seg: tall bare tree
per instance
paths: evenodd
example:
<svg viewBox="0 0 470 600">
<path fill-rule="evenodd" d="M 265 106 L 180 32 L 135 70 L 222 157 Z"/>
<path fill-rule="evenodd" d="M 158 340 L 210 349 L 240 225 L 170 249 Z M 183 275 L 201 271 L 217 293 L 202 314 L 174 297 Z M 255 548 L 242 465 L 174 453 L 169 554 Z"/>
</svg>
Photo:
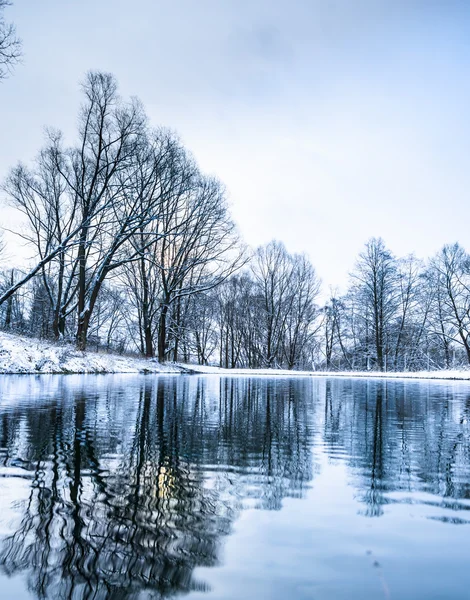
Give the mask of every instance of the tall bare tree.
<svg viewBox="0 0 470 600">
<path fill-rule="evenodd" d="M 273 241 L 265 246 L 259 248 L 255 255 L 252 267 L 253 274 L 263 300 L 263 311 L 261 317 L 264 323 L 265 340 L 264 345 L 264 356 L 265 366 L 273 368 L 279 358 L 282 347 L 291 294 L 293 273 L 290 257 L 283 243 L 277 241 Z"/>
<path fill-rule="evenodd" d="M 292 273 L 289 305 L 287 309 L 287 318 L 285 327 L 284 350 L 288 370 L 305 363 L 305 351 L 314 338 L 320 326 L 319 322 L 315 325 L 319 312 L 315 303 L 320 290 L 320 281 L 316 274 L 315 270 L 306 255 L 292 255 Z"/>
<path fill-rule="evenodd" d="M 64 336 L 66 315 L 73 309 L 73 302 L 76 289 L 76 247 L 72 243 L 69 247 L 63 243 L 77 227 L 78 208 L 77 195 L 68 193 L 66 182 L 60 172 L 63 153 L 60 134 L 56 132 L 49 132 L 48 144 L 39 154 L 32 170 L 20 164 L 11 171 L 4 186 L 11 205 L 20 211 L 25 217 L 26 227 L 22 226 L 21 230 L 15 233 L 32 246 L 41 264 L 42 284 L 51 308 L 52 323 L 49 324 L 56 339 Z M 56 247 L 60 249 L 48 262 L 44 260 Z"/>
<path fill-rule="evenodd" d="M 407 368 L 406 362 L 407 350 L 412 350 L 414 345 L 420 341 L 422 331 L 420 331 L 419 323 L 421 319 L 420 311 L 417 311 L 420 299 L 420 277 L 422 270 L 422 264 L 413 256 L 409 256 L 397 261 L 397 319 L 395 327 L 394 336 L 393 366 L 397 371 L 400 367 Z M 399 362 L 403 356 L 403 362 Z"/>
<path fill-rule="evenodd" d="M 171 233 L 161 237 L 159 244 L 159 264 L 162 290 L 158 338 L 158 357 L 161 362 L 166 359 L 168 350 L 168 334 L 167 327 L 170 308 L 179 299 L 206 291 L 220 284 L 243 265 L 245 261 L 235 226 L 229 214 L 223 188 L 217 180 L 203 176 L 190 163 L 187 168 L 193 173 L 174 197 L 178 200 L 174 203 L 165 203 L 162 218 L 163 230 Z"/>
<path fill-rule="evenodd" d="M 161 250 L 175 243 L 177 247 L 188 217 L 182 214 L 182 208 L 194 184 L 194 177 L 197 172 L 195 164 L 188 160 L 186 152 L 174 135 L 164 129 L 154 132 L 153 142 L 159 150 L 154 155 L 160 158 L 160 163 L 154 173 L 158 186 L 160 201 L 158 207 L 153 205 L 151 213 L 154 217 L 144 224 L 130 237 L 130 243 L 138 259 L 135 263 L 129 262 L 123 274 L 127 284 L 133 292 L 133 302 L 138 314 L 138 323 L 142 352 L 148 357 L 153 357 L 155 352 L 155 335 L 161 321 L 163 287 L 165 280 L 163 275 L 165 258 Z M 179 213 L 180 219 L 170 218 Z M 148 207 L 142 204 L 141 210 L 145 211 Z"/>
<path fill-rule="evenodd" d="M 376 366 L 380 371 L 384 371 L 388 345 L 388 335 L 391 323 L 396 314 L 397 304 L 397 267 L 395 258 L 385 245 L 381 238 L 372 238 L 366 244 L 366 248 L 360 255 L 352 276 L 356 284 L 356 294 L 359 298 L 364 308 L 363 314 L 366 321 L 366 327 L 370 328 Z"/>
<path fill-rule="evenodd" d="M 439 288 L 436 292 L 437 295 L 440 325 L 440 334 L 451 339 L 464 348 L 468 363 L 470 363 L 470 257 L 461 245 L 457 243 L 450 245 L 445 245 L 439 253 L 431 262 L 431 267 L 435 274 L 434 281 Z"/>
</svg>

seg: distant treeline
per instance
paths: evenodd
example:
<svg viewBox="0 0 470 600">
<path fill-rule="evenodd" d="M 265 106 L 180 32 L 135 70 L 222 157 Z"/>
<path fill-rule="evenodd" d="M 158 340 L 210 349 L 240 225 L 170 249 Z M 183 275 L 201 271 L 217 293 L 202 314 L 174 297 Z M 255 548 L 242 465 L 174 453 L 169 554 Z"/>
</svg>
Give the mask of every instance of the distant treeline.
<svg viewBox="0 0 470 600">
<path fill-rule="evenodd" d="M 281 242 L 274 241 L 253 251 L 243 245 L 229 212 L 222 183 L 204 174 L 173 132 L 163 129 L 152 129 L 139 101 L 122 101 L 112 75 L 92 71 L 84 82 L 76 145 L 67 147 L 60 132 L 48 130 L 46 143 L 31 166 L 20 164 L 11 170 L 3 186 L 5 202 L 24 214 L 24 226 L 16 234 L 30 245 L 36 257 L 30 270 L 24 271 L 12 265 L 2 270 L 0 285 L 0 326 L 5 330 L 54 340 L 74 340 L 79 349 L 94 347 L 121 352 L 137 352 L 163 360 L 221 364 L 225 367 L 285 367 L 291 369 L 411 370 L 459 367 L 470 363 L 470 258 L 459 244 L 445 246 L 435 257 L 425 263 L 413 257 L 396 258 L 380 239 L 370 239 L 357 260 L 345 295 L 332 294 L 324 306 L 319 305 L 320 282 L 307 256 L 289 253 Z M 9 250 L 0 244 L 4 260 Z"/>
</svg>

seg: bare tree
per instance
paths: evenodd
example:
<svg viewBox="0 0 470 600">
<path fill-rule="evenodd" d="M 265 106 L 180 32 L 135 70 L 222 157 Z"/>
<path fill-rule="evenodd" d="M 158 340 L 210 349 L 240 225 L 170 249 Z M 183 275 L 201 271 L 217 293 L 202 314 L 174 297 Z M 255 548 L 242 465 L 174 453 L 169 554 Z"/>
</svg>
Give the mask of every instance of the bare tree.
<svg viewBox="0 0 470 600">
<path fill-rule="evenodd" d="M 26 319 L 25 312 L 25 294 L 18 292 L 9 296 L 7 301 L 2 305 L 0 305 L 0 327 L 9 330 L 16 330 L 23 331 Z M 21 272 L 15 268 L 11 268 L 0 271 L 0 295 L 6 289 L 12 287 L 17 279 L 21 278 Z"/>
<path fill-rule="evenodd" d="M 413 256 L 409 256 L 397 261 L 397 320 L 394 334 L 395 342 L 395 346 L 393 358 L 395 371 L 400 367 L 399 361 L 402 356 L 403 360 L 402 366 L 406 369 L 407 365 L 406 360 L 406 352 L 412 350 L 413 346 L 420 342 L 420 335 L 417 335 L 416 318 L 420 318 L 417 310 L 420 298 L 419 294 L 420 290 L 420 276 L 422 269 L 421 263 Z"/>
<path fill-rule="evenodd" d="M 14 24 L 5 22 L 3 13 L 4 9 L 12 3 L 7 0 L 0 0 L 0 81 L 8 76 L 12 71 L 13 67 L 17 64 L 21 57 L 22 53 L 22 45 L 21 41 L 17 36 Z"/>
<path fill-rule="evenodd" d="M 186 152 L 174 135 L 164 129 L 154 133 L 153 141 L 160 150 L 154 154 L 160 158 L 160 163 L 155 171 L 161 201 L 157 207 L 153 206 L 151 212 L 153 219 L 142 225 L 130 238 L 130 243 L 138 259 L 135 263 L 130 262 L 125 269 L 124 276 L 127 284 L 133 292 L 133 302 L 137 311 L 142 352 L 148 357 L 153 357 L 155 352 L 155 337 L 161 317 L 161 300 L 165 280 L 162 274 L 164 268 L 162 249 L 174 243 L 178 246 L 181 229 L 186 222 L 183 215 L 179 221 L 170 217 L 182 211 L 181 207 L 184 203 L 184 199 L 191 189 L 196 171 L 195 164 L 187 160 Z M 142 205 L 140 210 L 145 210 L 149 207 Z M 164 243 L 163 239 L 172 240 Z"/>
<path fill-rule="evenodd" d="M 154 340 L 156 335 L 159 311 L 159 299 L 161 294 L 160 273 L 153 260 L 147 259 L 155 250 L 155 244 L 148 246 L 147 252 L 143 251 L 138 260 L 129 262 L 124 265 L 121 274 L 122 285 L 126 287 L 128 300 L 132 311 L 132 316 L 130 320 L 132 324 L 133 335 L 136 339 L 136 345 L 141 353 L 149 358 L 154 356 L 155 350 Z M 148 238 L 141 239 L 137 242 L 146 244 Z"/>
<path fill-rule="evenodd" d="M 411 353 L 409 364 L 413 368 L 420 366 L 425 369 L 431 361 L 431 354 L 434 365 L 449 368 L 451 364 L 452 347 L 453 343 L 452 326 L 448 317 L 448 310 L 446 306 L 446 292 L 443 285 L 442 276 L 433 268 L 432 259 L 423 269 L 420 275 L 418 310 L 420 315 L 420 325 L 416 335 L 414 347 Z"/>
<path fill-rule="evenodd" d="M 78 206 L 76 194 L 67 193 L 67 183 L 60 173 L 63 151 L 61 147 L 61 137 L 59 133 L 50 132 L 47 146 L 39 154 L 32 170 L 20 164 L 11 171 L 4 186 L 11 205 L 25 215 L 27 228 L 23 227 L 15 233 L 32 246 L 41 263 L 40 272 L 44 289 L 51 307 L 51 328 L 54 336 L 57 340 L 65 334 L 65 320 L 76 291 L 76 247 L 72 245 L 68 246 L 63 243 L 77 227 Z M 44 260 L 56 247 L 60 249 L 48 262 Z"/>
<path fill-rule="evenodd" d="M 384 371 L 388 344 L 389 328 L 393 318 L 396 314 L 397 304 L 397 267 L 395 258 L 387 248 L 381 238 L 373 238 L 367 242 L 365 251 L 361 253 L 352 276 L 356 283 L 355 291 L 364 309 L 363 314 L 366 321 L 366 327 L 370 328 L 371 335 L 375 352 L 375 362 L 378 370 Z"/>
<path fill-rule="evenodd" d="M 88 340 L 94 342 L 97 348 L 102 348 L 108 351 L 112 350 L 122 352 L 128 348 L 126 337 L 127 330 L 124 316 L 129 307 L 129 303 L 124 290 L 105 284 L 102 287 L 96 303 L 90 323 L 88 334 Z"/>
<path fill-rule="evenodd" d="M 181 298 L 206 291 L 219 285 L 244 264 L 245 259 L 235 226 L 229 214 L 223 188 L 217 180 L 203 176 L 189 163 L 187 167 L 191 174 L 182 181 L 183 185 L 174 196 L 176 202 L 163 204 L 162 227 L 167 234 L 161 237 L 159 244 L 159 263 L 162 293 L 160 309 L 158 340 L 158 360 L 165 361 L 168 351 L 168 338 L 167 323 L 170 307 Z"/>
<path fill-rule="evenodd" d="M 29 241 L 35 243 L 39 260 L 34 268 L 0 297 L 0 305 L 38 273 L 42 273 L 47 288 L 46 271 L 55 260 L 63 265 L 66 256 L 71 269 L 64 298 L 61 292 L 60 277 L 55 305 L 58 311 L 77 311 L 77 347 L 85 350 L 89 323 L 103 282 L 114 270 L 131 260 L 137 260 L 145 248 L 130 248 L 128 243 L 131 237 L 155 220 L 162 199 L 160 170 L 162 161 L 161 146 L 148 134 L 145 117 L 138 102 L 124 103 L 117 94 L 117 84 L 109 73 L 88 73 L 84 86 L 85 102 L 80 113 L 79 145 L 71 149 L 61 149 L 57 135 L 51 147 L 41 154 L 38 173 L 32 175 L 21 166 L 14 170 L 7 183 L 6 189 L 16 206 L 25 213 L 29 221 L 31 233 L 26 236 Z M 69 204 L 65 219 L 63 214 L 64 197 Z"/>
<path fill-rule="evenodd" d="M 128 193 L 129 180 L 133 173 L 136 151 L 143 135 L 145 118 L 138 103 L 124 104 L 117 94 L 117 83 L 111 74 L 90 71 L 83 88 L 86 99 L 81 111 L 79 130 L 80 144 L 66 154 L 60 171 L 73 195 L 77 198 L 81 224 L 78 234 L 78 305 L 78 326 L 76 335 L 78 348 L 85 350 L 89 322 L 100 288 L 109 271 L 115 267 L 114 258 L 130 235 L 129 230 L 135 223 L 137 199 Z"/>
<path fill-rule="evenodd" d="M 226 368 L 234 368 L 238 366 L 255 367 L 260 367 L 262 362 L 262 355 L 263 339 L 259 316 L 262 303 L 255 283 L 249 271 L 233 276 L 215 290 L 218 309 L 216 313 L 219 342 L 219 357 L 220 365 Z"/>
<path fill-rule="evenodd" d="M 261 317 L 264 323 L 265 338 L 264 345 L 264 356 L 265 366 L 272 368 L 279 359 L 284 337 L 285 328 L 288 312 L 288 307 L 291 299 L 292 267 L 290 258 L 283 243 L 277 241 L 273 241 L 265 246 L 259 248 L 256 253 L 252 267 L 252 271 L 259 288 L 260 295 L 263 299 L 263 311 Z"/>
<path fill-rule="evenodd" d="M 306 255 L 292 255 L 292 275 L 290 285 L 290 297 L 285 328 L 284 349 L 288 369 L 301 366 L 305 361 L 305 351 L 319 329 L 320 323 L 316 323 L 319 312 L 315 302 L 320 290 L 320 281 L 314 269 Z"/>
<path fill-rule="evenodd" d="M 195 355 L 198 364 L 206 365 L 213 355 L 217 347 L 218 339 L 215 320 L 216 312 L 216 299 L 215 294 L 205 293 L 200 293 L 180 300 L 184 300 L 185 310 L 184 318 L 180 318 L 180 325 L 183 329 L 178 334 L 180 338 L 183 338 L 183 346 Z"/>
<path fill-rule="evenodd" d="M 333 360 L 335 356 L 335 350 L 339 348 L 338 352 L 339 356 L 344 358 L 348 368 L 353 368 L 353 361 L 355 356 L 354 331 L 354 310 L 350 302 L 350 297 L 339 297 L 333 290 L 329 299 L 323 309 L 323 320 L 322 324 L 324 333 L 325 343 L 325 364 L 327 371 L 333 367 Z M 351 347 L 347 349 L 347 339 L 351 342 Z M 341 365 L 341 357 L 338 361 L 338 366 Z"/>
<path fill-rule="evenodd" d="M 436 292 L 437 307 L 439 311 L 439 321 L 440 335 L 448 338 L 463 346 L 468 361 L 470 364 L 470 257 L 460 245 L 456 243 L 452 245 L 445 245 L 435 258 L 431 262 L 431 267 L 435 274 L 434 281 L 438 288 Z M 447 354 L 449 348 L 445 346 Z M 448 354 L 445 360 L 449 361 Z M 446 328 L 450 325 L 450 330 Z"/>
</svg>

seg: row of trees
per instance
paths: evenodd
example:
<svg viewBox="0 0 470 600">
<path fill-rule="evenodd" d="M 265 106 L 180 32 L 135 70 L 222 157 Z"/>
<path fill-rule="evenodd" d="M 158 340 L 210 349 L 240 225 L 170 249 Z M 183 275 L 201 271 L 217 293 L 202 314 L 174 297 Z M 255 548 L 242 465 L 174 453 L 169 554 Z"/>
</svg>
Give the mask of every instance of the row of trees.
<svg viewBox="0 0 470 600">
<path fill-rule="evenodd" d="M 320 333 L 322 314 L 316 303 L 321 284 L 306 255 L 289 254 L 282 243 L 274 241 L 254 251 L 249 259 L 238 251 L 231 249 L 233 259 L 216 272 L 211 261 L 210 274 L 206 277 L 198 262 L 189 270 L 191 253 L 186 249 L 189 258 L 178 262 L 170 255 L 167 269 L 154 258 L 146 256 L 122 264 L 101 287 L 94 305 L 87 332 L 87 342 L 107 350 L 136 351 L 151 357 L 157 349 L 159 360 L 181 360 L 203 364 L 215 361 L 228 368 L 246 366 L 251 368 L 266 367 L 310 368 L 320 350 Z M 5 270 L 0 285 L 8 299 L 0 305 L 0 322 L 4 329 L 16 331 L 43 338 L 70 339 L 75 335 L 80 348 L 78 309 L 78 298 L 63 319 L 57 332 L 57 313 L 48 290 L 57 291 L 60 272 L 56 264 L 56 271 L 48 270 L 30 278 L 13 294 L 8 293 L 29 276 L 14 269 Z M 161 254 L 167 242 L 165 238 L 155 245 Z M 243 261 L 243 269 L 230 274 Z M 181 247 L 178 254 L 186 254 Z"/>
<path fill-rule="evenodd" d="M 371 239 L 359 257 L 347 293 L 341 297 L 333 293 L 324 309 L 325 367 L 330 368 L 393 370 L 410 370 L 451 367 L 470 363 L 470 255 L 458 244 L 446 245 L 430 260 L 425 263 L 412 256 L 397 258 L 388 250 L 382 239 Z"/>
<path fill-rule="evenodd" d="M 220 285 L 207 293 L 190 298 L 183 311 L 176 312 L 173 316 L 183 358 L 188 361 L 194 360 L 204 365 L 213 360 L 225 368 L 245 367 L 254 368 L 265 367 L 310 368 L 318 349 L 318 332 L 321 322 L 319 309 L 316 303 L 320 287 L 320 283 L 313 267 L 305 255 L 289 254 L 282 243 L 274 241 L 257 249 L 242 272 L 233 275 Z"/>
<path fill-rule="evenodd" d="M 90 72 L 83 86 L 83 103 L 79 113 L 77 143 L 67 146 L 60 131 L 48 130 L 45 145 L 31 167 L 20 163 L 11 170 L 3 186 L 5 200 L 23 215 L 23 226 L 16 234 L 34 250 L 33 267 L 28 271 L 9 268 L 0 273 L 0 324 L 4 329 L 55 340 L 74 340 L 81 351 L 91 344 L 110 350 L 135 351 L 160 360 L 214 362 L 226 367 L 265 367 L 391 370 L 452 367 L 470 362 L 470 257 L 459 244 L 447 245 L 427 263 L 410 256 L 397 259 L 380 239 L 371 238 L 358 258 L 346 294 L 332 293 L 324 306 L 319 305 L 320 282 L 307 256 L 291 254 L 276 240 L 251 252 L 242 245 L 228 209 L 224 188 L 219 181 L 202 173 L 176 135 L 167 129 L 152 129 L 138 100 L 124 101 L 118 94 L 116 81 L 110 73 Z M 6 253 L 0 237 L 0 255 Z"/>
<path fill-rule="evenodd" d="M 341 295 L 332 291 L 326 303 L 318 305 L 319 281 L 313 268 L 305 256 L 289 255 L 282 244 L 273 242 L 257 250 L 246 269 L 240 274 L 234 275 L 210 293 L 193 299 L 192 318 L 188 322 L 185 340 L 191 351 L 184 357 L 202 363 L 213 361 L 225 367 L 283 367 L 292 369 L 363 370 L 391 371 L 451 368 L 470 364 L 470 255 L 458 244 L 446 245 L 429 261 L 421 261 L 412 256 L 396 258 L 381 239 L 373 238 L 366 243 L 355 264 L 346 293 Z"/>
<path fill-rule="evenodd" d="M 135 351 L 151 356 L 158 351 L 159 360 L 181 360 L 203 364 L 214 363 L 226 367 L 350 370 L 413 370 L 457 367 L 470 363 L 470 257 L 459 244 L 447 245 L 429 261 L 423 262 L 413 257 L 395 258 L 381 239 L 371 239 L 358 259 L 347 291 L 344 295 L 332 294 L 324 306 L 318 305 L 320 282 L 306 256 L 289 254 L 282 243 L 275 241 L 257 249 L 237 273 L 219 272 L 206 277 L 196 263 L 185 278 L 184 262 L 168 261 L 168 269 L 146 254 L 137 260 L 125 261 L 101 287 L 89 322 L 88 337 L 92 343 L 110 350 Z M 0 320 L 4 328 L 47 338 L 54 337 L 55 315 L 47 286 L 58 289 L 57 276 L 48 271 L 47 277 L 37 275 L 0 306 Z M 76 297 L 75 306 L 65 317 L 64 337 L 72 337 L 78 324 Z M 14 269 L 3 272 L 2 288 L 13 289 L 22 276 Z M 164 237 L 151 248 L 164 256 L 168 238 Z M 232 271 L 239 265 L 232 262 L 228 265 Z"/>
</svg>

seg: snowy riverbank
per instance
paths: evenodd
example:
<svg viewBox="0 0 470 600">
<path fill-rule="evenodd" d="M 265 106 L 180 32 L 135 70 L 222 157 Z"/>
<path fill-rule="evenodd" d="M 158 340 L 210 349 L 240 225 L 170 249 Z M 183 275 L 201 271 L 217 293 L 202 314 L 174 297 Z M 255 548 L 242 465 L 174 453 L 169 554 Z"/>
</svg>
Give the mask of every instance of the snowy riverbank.
<svg viewBox="0 0 470 600">
<path fill-rule="evenodd" d="M 83 373 L 180 373 L 181 369 L 173 365 L 163 365 L 154 360 L 102 353 L 77 351 L 72 345 L 65 345 L 50 343 L 37 339 L 21 337 L 0 332 L 0 374 Z"/>
<path fill-rule="evenodd" d="M 71 345 L 52 343 L 36 339 L 23 337 L 0 332 L 0 374 L 12 374 L 121 373 L 183 373 L 228 376 L 245 376 L 316 377 L 320 376 L 337 377 L 385 378 L 402 379 L 470 380 L 470 370 L 431 371 L 387 373 L 369 372 L 348 372 L 294 371 L 275 369 L 225 369 L 217 367 L 185 364 L 161 364 L 155 360 L 103 353 L 78 351 Z"/>
<path fill-rule="evenodd" d="M 232 376 L 275 376 L 290 377 L 294 376 L 311 377 L 336 377 L 355 378 L 420 379 L 453 380 L 470 380 L 470 370 L 452 370 L 430 371 L 406 372 L 360 372 L 344 371 L 340 372 L 308 371 L 297 371 L 273 369 L 226 369 L 217 367 L 194 365 L 180 365 L 185 369 L 196 374 L 210 374 Z"/>
</svg>

